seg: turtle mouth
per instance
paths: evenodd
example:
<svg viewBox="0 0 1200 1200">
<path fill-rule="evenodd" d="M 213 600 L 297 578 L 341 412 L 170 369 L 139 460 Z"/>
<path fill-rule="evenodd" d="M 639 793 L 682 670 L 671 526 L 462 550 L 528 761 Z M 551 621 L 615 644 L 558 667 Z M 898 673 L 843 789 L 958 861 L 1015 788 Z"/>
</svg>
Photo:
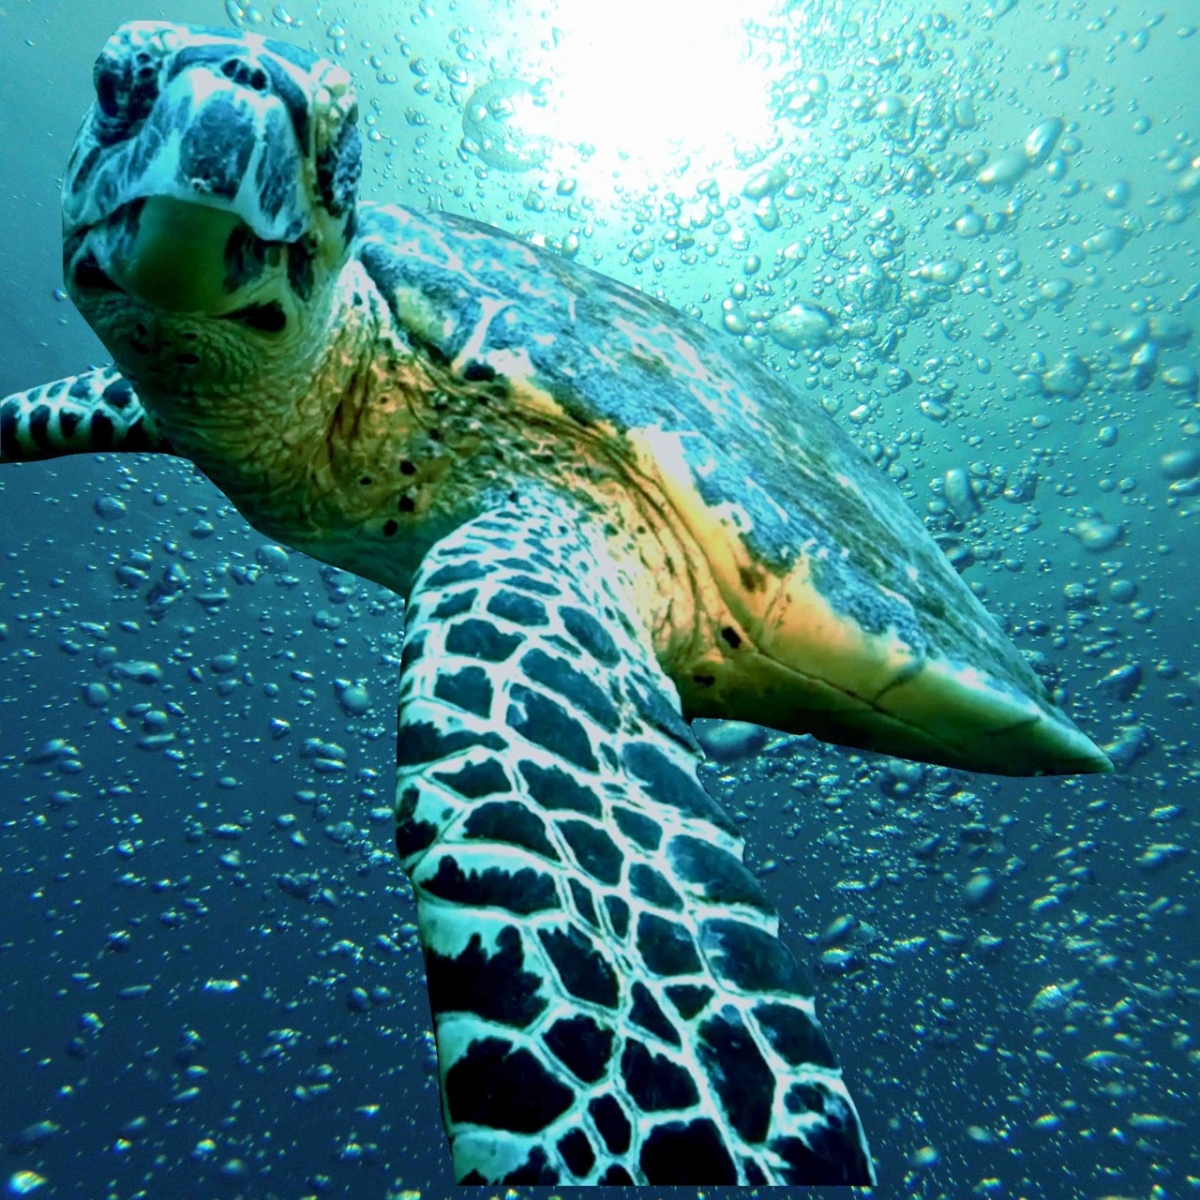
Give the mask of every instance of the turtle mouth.
<svg viewBox="0 0 1200 1200">
<path fill-rule="evenodd" d="M 242 308 L 254 297 L 255 283 L 269 278 L 268 268 L 280 265 L 291 243 L 270 241 L 257 233 L 248 220 L 227 201 L 205 195 L 186 200 L 173 195 L 154 195 L 122 203 L 109 217 L 82 230 L 77 240 L 70 277 L 77 290 L 121 292 L 165 311 L 221 316 Z"/>
</svg>

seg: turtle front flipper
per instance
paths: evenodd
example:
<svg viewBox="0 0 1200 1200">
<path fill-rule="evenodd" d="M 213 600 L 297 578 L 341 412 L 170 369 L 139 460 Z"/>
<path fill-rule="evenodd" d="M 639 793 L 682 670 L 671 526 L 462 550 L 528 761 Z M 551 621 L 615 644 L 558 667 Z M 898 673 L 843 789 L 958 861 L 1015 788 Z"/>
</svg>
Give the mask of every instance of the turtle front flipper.
<svg viewBox="0 0 1200 1200">
<path fill-rule="evenodd" d="M 568 505 L 538 498 L 470 521 L 435 546 L 422 565 L 409 602 L 400 691 L 396 844 L 415 891 L 438 1051 L 443 1114 L 459 1182 L 485 1184 L 869 1184 L 874 1178 L 858 1117 L 816 1018 L 810 987 L 777 934 L 778 918 L 742 860 L 743 838 L 698 781 L 699 750 L 644 631 L 633 625 L 623 577 L 588 524 Z"/>
<path fill-rule="evenodd" d="M 174 452 L 138 399 L 128 381 L 112 368 L 100 368 L 13 394 L 0 400 L 0 463 L 31 461 L 97 451 Z"/>
</svg>

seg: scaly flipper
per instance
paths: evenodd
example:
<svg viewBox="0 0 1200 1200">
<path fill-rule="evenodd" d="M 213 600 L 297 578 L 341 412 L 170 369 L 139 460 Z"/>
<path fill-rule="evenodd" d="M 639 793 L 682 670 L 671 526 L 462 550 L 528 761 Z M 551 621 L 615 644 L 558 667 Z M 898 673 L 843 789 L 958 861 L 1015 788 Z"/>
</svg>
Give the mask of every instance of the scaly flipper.
<svg viewBox="0 0 1200 1200">
<path fill-rule="evenodd" d="M 127 381 L 114 368 L 100 368 L 10 395 L 0 400 L 0 463 L 23 462 L 96 451 L 127 451 L 173 453 Z"/>
<path fill-rule="evenodd" d="M 459 1182 L 551 1184 L 866 1184 L 874 1181 L 858 1118 L 814 1013 L 810 988 L 777 934 L 777 919 L 757 882 L 742 864 L 742 838 L 696 777 L 702 754 L 681 714 L 675 688 L 656 662 L 646 632 L 633 626 L 625 581 L 597 535 L 566 500 L 539 497 L 469 522 L 435 546 L 421 567 L 408 608 L 399 713 L 398 848 L 416 894 L 437 1041 L 443 1113 Z"/>
</svg>

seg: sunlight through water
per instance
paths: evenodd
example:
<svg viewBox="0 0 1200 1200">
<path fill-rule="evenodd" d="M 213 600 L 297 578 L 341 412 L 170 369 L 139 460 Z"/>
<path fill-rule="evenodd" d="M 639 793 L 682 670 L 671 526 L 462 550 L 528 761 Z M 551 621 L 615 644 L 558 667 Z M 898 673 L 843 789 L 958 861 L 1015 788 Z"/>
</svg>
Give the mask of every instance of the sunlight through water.
<svg viewBox="0 0 1200 1200">
<path fill-rule="evenodd" d="M 730 5 L 697 6 L 684 0 L 610 0 L 601 4 L 563 6 L 554 66 L 557 97 L 547 118 L 576 144 L 595 148 L 598 167 L 611 167 L 618 157 L 626 174 L 631 164 L 652 175 L 677 155 L 727 156 L 729 141 L 751 146 L 768 140 L 771 131 L 765 73 L 743 25 L 768 13 L 771 6 L 756 0 Z"/>
</svg>

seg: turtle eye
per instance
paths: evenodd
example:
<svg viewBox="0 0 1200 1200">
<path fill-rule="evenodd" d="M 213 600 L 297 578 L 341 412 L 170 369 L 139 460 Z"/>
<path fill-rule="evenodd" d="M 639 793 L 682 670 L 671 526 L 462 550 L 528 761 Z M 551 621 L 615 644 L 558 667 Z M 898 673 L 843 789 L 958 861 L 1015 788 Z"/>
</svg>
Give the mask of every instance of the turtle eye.
<svg viewBox="0 0 1200 1200">
<path fill-rule="evenodd" d="M 102 56 L 97 60 L 94 71 L 94 86 L 99 107 L 105 116 L 115 119 L 121 115 L 120 97 L 123 90 L 122 86 L 121 71 L 119 65 Z"/>
<path fill-rule="evenodd" d="M 131 125 L 146 119 L 159 95 L 159 78 L 157 61 L 148 51 L 141 50 L 127 58 L 102 55 L 98 58 L 94 70 L 94 84 L 98 106 L 107 120 Z"/>
</svg>

